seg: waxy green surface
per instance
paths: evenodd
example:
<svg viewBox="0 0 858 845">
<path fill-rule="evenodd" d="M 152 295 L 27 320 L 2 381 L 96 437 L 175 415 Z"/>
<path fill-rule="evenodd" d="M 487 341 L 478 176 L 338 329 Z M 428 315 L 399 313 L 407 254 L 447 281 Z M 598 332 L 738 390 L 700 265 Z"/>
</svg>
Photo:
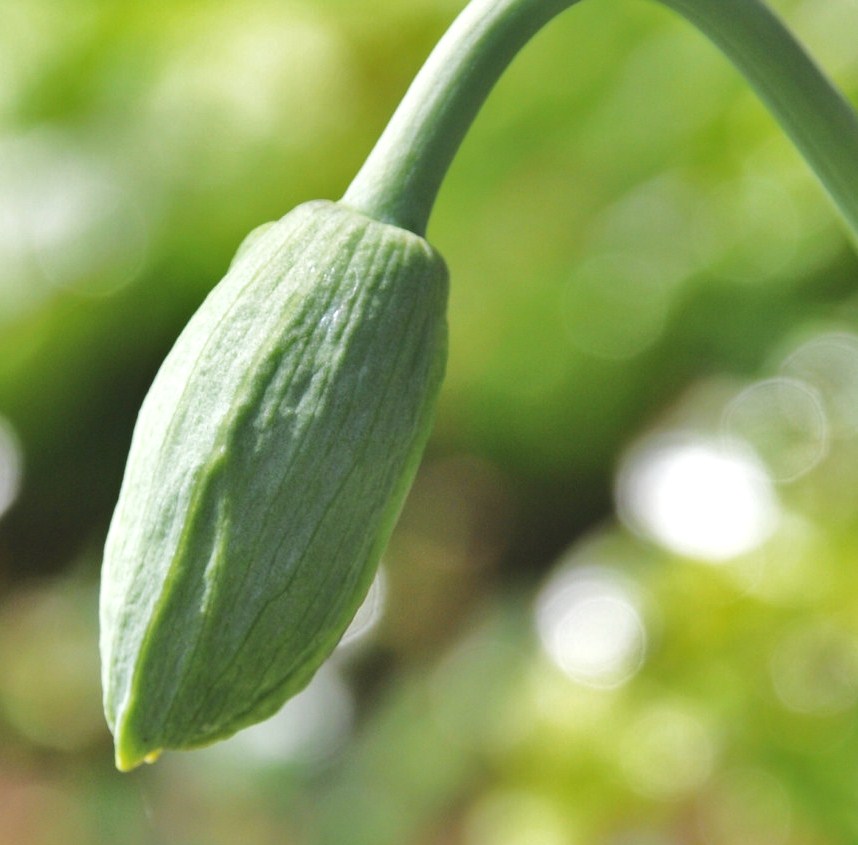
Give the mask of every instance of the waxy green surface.
<svg viewBox="0 0 858 845">
<path fill-rule="evenodd" d="M 319 201 L 302 205 L 279 221 L 250 233 L 227 274 L 191 320 L 161 368 L 140 412 L 119 500 L 107 540 L 101 593 L 102 657 L 106 715 L 115 737 L 117 766 L 125 771 L 165 749 L 204 745 L 269 716 L 306 684 L 334 647 L 366 593 L 425 444 L 446 359 L 447 270 L 441 258 L 422 238 L 337 204 Z"/>
</svg>

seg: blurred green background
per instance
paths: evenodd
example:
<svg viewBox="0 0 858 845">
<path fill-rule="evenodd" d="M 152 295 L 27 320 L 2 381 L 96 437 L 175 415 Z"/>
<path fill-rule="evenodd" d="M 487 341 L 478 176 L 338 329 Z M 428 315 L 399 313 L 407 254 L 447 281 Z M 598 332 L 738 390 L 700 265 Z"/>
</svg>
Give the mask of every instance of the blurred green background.
<svg viewBox="0 0 858 845">
<path fill-rule="evenodd" d="M 137 408 L 163 355 L 250 229 L 310 198 L 340 196 L 431 46 L 463 4 L 458 0 L 175 0 L 168 4 L 91 0 L 0 0 L 0 845 L 341 845 L 825 845 L 858 840 L 858 258 L 820 187 L 738 76 L 696 32 L 651 2 L 591 0 L 565 14 L 535 39 L 498 86 L 461 151 L 436 207 L 428 235 L 452 268 L 451 353 L 435 434 L 374 589 L 349 637 L 309 687 L 274 719 L 210 750 L 164 756 L 157 765 L 120 776 L 101 714 L 97 651 L 97 596 L 100 553 Z M 773 4 L 850 96 L 858 103 L 858 3 L 851 0 L 774 0 Z"/>
</svg>

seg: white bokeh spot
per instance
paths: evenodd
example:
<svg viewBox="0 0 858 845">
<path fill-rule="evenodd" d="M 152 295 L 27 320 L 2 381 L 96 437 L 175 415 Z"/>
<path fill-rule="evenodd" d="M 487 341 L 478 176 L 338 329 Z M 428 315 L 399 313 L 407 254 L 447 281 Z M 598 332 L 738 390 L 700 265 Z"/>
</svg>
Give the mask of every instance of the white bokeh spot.
<svg viewBox="0 0 858 845">
<path fill-rule="evenodd" d="M 587 686 L 606 689 L 621 685 L 635 674 L 642 664 L 647 641 L 637 598 L 621 579 L 605 568 L 596 566 L 564 568 L 549 579 L 538 595 L 536 606 L 536 623 L 541 642 L 548 656 L 569 678 Z"/>
<path fill-rule="evenodd" d="M 770 537 L 778 523 L 779 505 L 766 469 L 751 451 L 736 444 L 720 443 L 692 437 L 665 438 L 644 443 L 627 457 L 620 471 L 618 483 L 618 500 L 621 516 L 634 529 L 640 531 L 674 553 L 706 562 L 719 563 L 752 551 Z"/>
</svg>

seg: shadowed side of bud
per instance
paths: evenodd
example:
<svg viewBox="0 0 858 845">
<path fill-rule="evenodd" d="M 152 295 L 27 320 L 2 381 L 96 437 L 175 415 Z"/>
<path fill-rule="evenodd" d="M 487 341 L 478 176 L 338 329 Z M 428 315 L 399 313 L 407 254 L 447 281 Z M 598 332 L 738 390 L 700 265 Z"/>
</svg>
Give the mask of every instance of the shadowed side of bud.
<svg viewBox="0 0 858 845">
<path fill-rule="evenodd" d="M 308 203 L 255 235 L 185 329 L 161 369 L 141 409 L 120 497 L 106 545 L 101 597 L 102 653 L 106 713 L 116 741 L 118 767 L 128 770 L 163 748 L 185 748 L 209 743 L 270 715 L 305 685 L 339 639 L 367 591 L 425 444 L 445 363 L 447 275 L 443 260 L 422 238 L 331 202 Z"/>
</svg>

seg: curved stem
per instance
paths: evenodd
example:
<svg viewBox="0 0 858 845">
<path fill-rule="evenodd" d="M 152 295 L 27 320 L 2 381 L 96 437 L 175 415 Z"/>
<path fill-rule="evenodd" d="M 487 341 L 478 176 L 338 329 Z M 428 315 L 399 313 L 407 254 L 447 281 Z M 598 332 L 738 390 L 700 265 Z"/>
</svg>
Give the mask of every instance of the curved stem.
<svg viewBox="0 0 858 845">
<path fill-rule="evenodd" d="M 858 115 L 834 84 L 817 66 L 776 15 L 760 0 L 658 0 L 685 17 L 718 46 L 755 89 L 829 192 L 849 226 L 854 237 L 858 240 Z"/>
<path fill-rule="evenodd" d="M 419 72 L 370 155 L 343 197 L 344 202 L 376 218 L 423 234 L 440 185 L 457 150 L 481 106 L 503 72 L 523 46 L 554 16 L 579 0 L 472 0 L 441 39 Z"/>
<path fill-rule="evenodd" d="M 497 80 L 522 47 L 547 21 L 579 0 L 473 0 L 446 33 L 421 69 L 372 152 L 343 197 L 343 202 L 376 218 L 423 234 L 440 186 L 460 143 Z M 709 37 L 747 78 L 823 182 L 858 239 L 858 115 L 762 0 L 658 0 L 690 21 Z"/>
</svg>

